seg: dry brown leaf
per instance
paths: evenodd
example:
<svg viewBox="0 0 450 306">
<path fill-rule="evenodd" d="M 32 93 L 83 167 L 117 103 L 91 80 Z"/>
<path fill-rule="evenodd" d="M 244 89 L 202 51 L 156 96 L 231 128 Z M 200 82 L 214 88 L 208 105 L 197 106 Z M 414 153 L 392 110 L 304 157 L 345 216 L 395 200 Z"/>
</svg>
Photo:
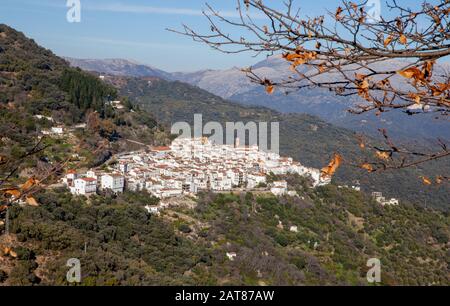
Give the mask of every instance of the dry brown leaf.
<svg viewBox="0 0 450 306">
<path fill-rule="evenodd" d="M 12 249 L 8 247 L 4 247 L 3 249 L 3 253 L 5 256 L 9 255 L 9 254 L 11 250 Z"/>
<path fill-rule="evenodd" d="M 269 94 L 273 94 L 274 92 L 274 86 L 272 85 L 266 85 L 266 92 Z"/>
<path fill-rule="evenodd" d="M 21 187 L 22 192 L 23 191 L 27 191 L 28 190 L 39 183 L 39 181 L 34 178 L 32 178 L 28 179 Z"/>
<path fill-rule="evenodd" d="M 336 20 L 341 20 L 342 18 L 341 14 L 343 11 L 344 10 L 340 7 L 338 7 L 336 11 L 335 16 Z"/>
<path fill-rule="evenodd" d="M 378 151 L 376 153 L 376 157 L 383 160 L 388 160 L 390 158 L 390 154 L 388 152 L 384 152 Z"/>
<path fill-rule="evenodd" d="M 368 172 L 372 172 L 374 171 L 373 166 L 367 163 L 366 163 L 362 165 L 361 164 L 361 168 L 367 170 Z"/>
<path fill-rule="evenodd" d="M 390 35 L 384 40 L 384 47 L 386 47 L 391 44 L 392 40 L 393 42 L 393 37 L 394 36 Z"/>
<path fill-rule="evenodd" d="M 35 207 L 39 206 L 39 205 L 35 198 L 30 196 L 31 197 L 27 197 L 26 199 L 26 203 L 30 206 L 34 206 Z"/>
<path fill-rule="evenodd" d="M 362 81 L 363 80 L 368 76 L 363 74 L 357 73 L 355 73 L 355 76 L 356 80 Z"/>
<path fill-rule="evenodd" d="M 432 182 L 428 177 L 422 176 L 419 177 L 421 178 L 424 185 L 432 185 Z"/>
<path fill-rule="evenodd" d="M 398 71 L 396 72 L 403 77 L 410 79 L 414 79 L 418 81 L 422 81 L 425 79 L 424 74 L 421 70 L 416 67 L 411 67 L 409 68 L 404 70 Z"/>
<path fill-rule="evenodd" d="M 407 37 L 403 34 L 402 34 L 399 39 L 399 42 L 404 45 L 408 44 L 407 43 Z"/>
<path fill-rule="evenodd" d="M 13 248 L 8 247 L 4 247 L 3 252 L 4 256 L 10 256 L 14 258 L 17 258 L 17 254 L 16 252 L 11 249 Z"/>
<path fill-rule="evenodd" d="M 5 191 L 4 192 L 5 195 L 9 195 L 17 199 L 18 198 L 20 198 L 21 194 L 21 192 L 17 189 L 9 189 Z"/>
<path fill-rule="evenodd" d="M 321 176 L 324 177 L 332 177 L 335 173 L 337 169 L 338 169 L 342 162 L 342 156 L 338 154 L 334 154 L 334 156 L 330 163 L 325 167 L 321 169 Z"/>
</svg>

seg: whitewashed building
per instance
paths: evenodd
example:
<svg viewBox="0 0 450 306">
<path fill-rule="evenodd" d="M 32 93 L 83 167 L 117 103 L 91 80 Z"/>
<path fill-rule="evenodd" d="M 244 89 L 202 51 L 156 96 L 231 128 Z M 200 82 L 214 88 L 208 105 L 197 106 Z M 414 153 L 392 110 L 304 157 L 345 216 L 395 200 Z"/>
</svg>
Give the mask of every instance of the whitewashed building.
<svg viewBox="0 0 450 306">
<path fill-rule="evenodd" d="M 93 178 L 92 178 L 82 177 L 84 178 L 79 178 L 74 181 L 74 186 L 70 188 L 72 193 L 78 195 L 84 195 L 88 196 L 96 193 L 97 189 L 97 180 Z"/>
<path fill-rule="evenodd" d="M 124 176 L 123 176 L 119 174 L 104 174 L 101 178 L 101 188 L 103 189 L 107 189 L 112 191 L 115 193 L 121 193 L 124 191 L 125 181 Z"/>
<path fill-rule="evenodd" d="M 287 194 L 288 190 L 288 186 L 286 181 L 274 181 L 270 190 L 274 195 L 279 196 Z"/>
</svg>

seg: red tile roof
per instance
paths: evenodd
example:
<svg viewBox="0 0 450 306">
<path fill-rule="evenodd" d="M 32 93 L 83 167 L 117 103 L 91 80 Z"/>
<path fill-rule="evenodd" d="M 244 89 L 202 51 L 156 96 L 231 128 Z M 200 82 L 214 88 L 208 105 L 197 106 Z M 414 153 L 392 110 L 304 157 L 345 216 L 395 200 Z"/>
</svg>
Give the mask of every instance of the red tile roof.
<svg viewBox="0 0 450 306">
<path fill-rule="evenodd" d="M 94 182 L 97 180 L 94 178 L 88 178 L 86 177 L 81 179 L 87 182 Z"/>
<path fill-rule="evenodd" d="M 169 151 L 171 150 L 170 147 L 164 146 L 156 146 L 158 147 L 153 147 L 152 150 L 155 151 Z"/>
</svg>

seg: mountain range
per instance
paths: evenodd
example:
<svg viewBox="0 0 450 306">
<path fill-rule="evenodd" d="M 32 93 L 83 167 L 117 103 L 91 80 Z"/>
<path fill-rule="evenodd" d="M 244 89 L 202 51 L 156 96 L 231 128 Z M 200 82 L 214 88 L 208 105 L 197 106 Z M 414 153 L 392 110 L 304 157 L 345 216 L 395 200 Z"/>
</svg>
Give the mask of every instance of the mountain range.
<svg viewBox="0 0 450 306">
<path fill-rule="evenodd" d="M 316 88 L 307 88 L 297 91 L 287 93 L 279 90 L 272 95 L 268 95 L 262 86 L 252 83 L 240 69 L 236 67 L 224 70 L 204 70 L 193 72 L 180 72 L 170 73 L 148 66 L 131 61 L 119 59 L 109 60 L 85 60 L 68 58 L 67 60 L 73 65 L 83 69 L 121 76 L 150 77 L 156 77 L 171 81 L 176 80 L 191 84 L 230 101 L 237 102 L 244 105 L 263 106 L 285 113 L 305 113 L 317 116 L 332 124 L 372 135 L 377 135 L 380 128 L 386 128 L 392 136 L 417 142 L 433 141 L 437 138 L 450 139 L 450 130 L 446 121 L 441 119 L 436 119 L 433 114 L 425 114 L 410 116 L 401 111 L 390 111 L 377 116 L 372 112 L 360 115 L 349 114 L 348 110 L 353 106 L 363 101 L 358 97 L 340 97 L 327 90 Z M 252 70 L 258 75 L 274 81 L 285 79 L 292 75 L 288 63 L 279 57 L 273 56 L 252 66 Z M 401 68 L 401 63 L 391 61 L 376 65 L 391 70 Z M 438 69 L 442 71 L 450 71 L 449 66 L 443 63 Z M 403 85 L 400 77 L 394 77 L 393 82 Z M 322 77 L 327 78 L 337 77 L 328 75 Z"/>
</svg>

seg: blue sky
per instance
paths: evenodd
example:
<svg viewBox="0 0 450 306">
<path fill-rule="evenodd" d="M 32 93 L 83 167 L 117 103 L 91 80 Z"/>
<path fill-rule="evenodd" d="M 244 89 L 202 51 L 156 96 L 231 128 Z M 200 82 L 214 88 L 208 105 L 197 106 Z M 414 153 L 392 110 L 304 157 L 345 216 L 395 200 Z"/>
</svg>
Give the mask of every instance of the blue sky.
<svg viewBox="0 0 450 306">
<path fill-rule="evenodd" d="M 124 58 L 131 59 L 169 71 L 190 71 L 204 69 L 222 69 L 234 66 L 243 67 L 253 64 L 263 58 L 255 59 L 250 54 L 226 55 L 214 51 L 204 45 L 193 42 L 185 37 L 166 31 L 166 28 L 180 29 L 182 22 L 197 29 L 210 29 L 204 17 L 200 15 L 206 1 L 214 7 L 229 16 L 235 15 L 236 1 L 232 0 L 81 0 L 82 10 L 80 23 L 68 23 L 66 17 L 67 11 L 66 0 L 0 0 L 0 23 L 5 23 L 21 31 L 58 55 L 82 58 Z M 338 6 L 339 0 L 297 0 L 297 4 L 303 8 L 303 14 L 312 16 L 324 14 L 327 9 L 333 10 Z M 277 6 L 281 5 L 282 0 L 267 0 Z"/>
</svg>

